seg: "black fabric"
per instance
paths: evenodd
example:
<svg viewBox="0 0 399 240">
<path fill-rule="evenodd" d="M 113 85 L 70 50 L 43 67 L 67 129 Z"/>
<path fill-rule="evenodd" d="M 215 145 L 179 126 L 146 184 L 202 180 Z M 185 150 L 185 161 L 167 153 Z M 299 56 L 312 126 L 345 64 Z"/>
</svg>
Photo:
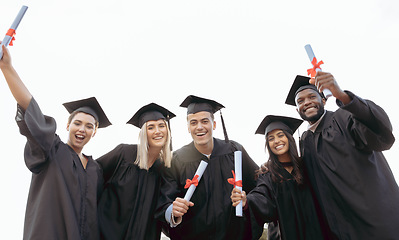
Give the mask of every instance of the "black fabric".
<svg viewBox="0 0 399 240">
<path fill-rule="evenodd" d="M 160 190 L 161 180 L 161 176 L 164 166 L 158 158 L 149 170 L 141 169 L 134 163 L 137 155 L 137 145 L 120 144 L 114 149 L 108 153 L 97 159 L 97 161 L 102 168 L 104 173 L 104 190 L 99 205 L 99 219 L 101 235 L 101 239 L 116 239 L 120 240 L 125 239 L 144 239 L 142 240 L 160 239 L 161 229 L 161 223 L 155 220 L 154 214 Z"/>
<path fill-rule="evenodd" d="M 248 216 L 251 220 L 252 232 L 253 239 L 258 239 L 262 234 L 264 223 L 271 222 L 277 222 L 280 229 L 280 233 L 281 239 L 288 240 L 309 239 L 307 240 L 319 239 L 323 239 L 322 231 L 319 222 L 317 212 L 314 206 L 313 198 L 308 184 L 297 185 L 291 174 L 283 168 L 280 173 L 284 178 L 289 180 L 278 183 L 273 182 L 270 172 L 260 175 L 257 181 L 257 186 L 247 196 L 248 212 Z"/>
<path fill-rule="evenodd" d="M 187 179 L 192 179 L 202 159 L 209 163 L 191 199 L 194 204 L 183 217 L 183 222 L 176 227 L 169 229 L 171 239 L 188 239 L 192 240 L 199 239 L 250 239 L 250 235 L 244 233 L 245 223 L 245 218 L 235 216 L 235 209 L 232 205 L 230 197 L 233 186 L 228 183 L 227 179 L 232 177 L 232 170 L 234 170 L 234 151 L 238 150 L 242 151 L 242 162 L 243 170 L 242 174 L 243 184 L 243 190 L 248 192 L 255 187 L 255 172 L 258 168 L 257 164 L 251 159 L 243 147 L 234 141 L 227 143 L 219 139 L 214 139 L 214 149 L 209 159 L 198 151 L 195 147 L 193 142 L 183 147 L 175 152 L 172 161 L 172 167 L 165 172 L 165 185 L 161 190 L 162 194 L 159 202 L 156 216 L 163 221 L 165 221 L 165 210 L 171 205 L 177 196 L 183 198 L 186 191 L 184 187 Z"/>
<path fill-rule="evenodd" d="M 397 239 L 397 229 L 399 222 L 399 189 L 387 162 L 381 151 L 389 149 L 395 141 L 390 121 L 384 110 L 371 101 L 361 99 L 350 92 L 346 92 L 353 98 L 351 103 L 344 106 L 338 100 L 338 104 L 341 108 L 334 112 L 327 112 L 314 133 L 308 131 L 303 134 L 301 146 L 306 167 L 316 196 L 320 201 L 324 215 L 327 219 L 333 233 L 340 239 Z"/>
<path fill-rule="evenodd" d="M 36 240 L 51 239 L 66 239 L 70 240 L 89 239 L 99 239 L 97 216 L 97 200 L 100 194 L 102 186 L 102 174 L 98 164 L 89 156 L 85 156 L 89 159 L 85 170 L 77 154 L 55 134 L 56 124 L 53 118 L 44 115 L 33 97 L 25 113 L 20 107 L 17 113 L 17 121 L 21 134 L 27 137 L 27 142 L 24 153 L 26 166 L 33 173 L 29 193 L 26 211 L 24 229 L 24 239 Z"/>
</svg>

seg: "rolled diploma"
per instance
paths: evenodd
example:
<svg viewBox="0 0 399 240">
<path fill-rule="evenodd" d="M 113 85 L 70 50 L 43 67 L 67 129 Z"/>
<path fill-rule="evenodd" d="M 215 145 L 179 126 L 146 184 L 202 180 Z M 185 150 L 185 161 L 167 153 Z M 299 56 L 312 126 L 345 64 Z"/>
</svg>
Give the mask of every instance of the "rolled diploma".
<svg viewBox="0 0 399 240">
<path fill-rule="evenodd" d="M 198 175 L 198 182 L 199 182 L 208 164 L 207 162 L 203 161 L 201 161 L 199 167 L 197 169 L 195 175 L 193 176 Z M 188 189 L 184 197 L 185 200 L 190 201 L 191 198 L 196 188 L 196 186 L 192 184 Z"/>
<path fill-rule="evenodd" d="M 306 46 L 305 44 L 305 49 L 310 60 L 312 63 L 313 58 L 315 58 L 315 56 L 311 46 L 309 45 L 311 44 L 307 44 Z M 324 89 L 323 92 L 324 96 L 327 98 L 331 97 L 332 95 L 331 91 L 328 89 Z M 321 70 L 322 69 L 318 68 L 317 67 L 316 72 L 321 71 Z"/>
<path fill-rule="evenodd" d="M 22 6 L 19 12 L 11 26 L 10 29 L 12 29 L 16 30 L 18 27 L 24 15 L 28 8 L 27 6 Z M 0 59 L 2 58 L 3 54 L 2 49 L 2 45 L 8 46 L 12 39 L 12 36 L 10 36 L 6 35 L 3 40 L 1 44 L 0 45 Z"/>
<path fill-rule="evenodd" d="M 242 152 L 240 151 L 235 151 L 234 153 L 235 171 L 235 177 L 236 177 L 235 181 L 242 181 Z M 242 213 L 243 209 L 242 205 L 242 201 L 240 201 L 240 202 L 236 207 L 236 216 L 241 216 L 242 218 Z M 242 187 L 237 186 L 235 187 L 241 191 L 242 191 Z"/>
</svg>

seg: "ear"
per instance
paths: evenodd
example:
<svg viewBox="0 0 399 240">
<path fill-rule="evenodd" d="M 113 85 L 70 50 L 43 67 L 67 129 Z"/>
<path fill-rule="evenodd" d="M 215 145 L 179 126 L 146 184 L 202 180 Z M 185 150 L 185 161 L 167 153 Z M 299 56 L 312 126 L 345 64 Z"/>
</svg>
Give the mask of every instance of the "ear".
<svg viewBox="0 0 399 240">
<path fill-rule="evenodd" d="M 94 137 L 97 131 L 97 126 L 92 135 L 92 137 Z"/>
<path fill-rule="evenodd" d="M 326 103 L 326 99 L 324 98 L 322 98 L 322 103 L 324 107 Z"/>
<path fill-rule="evenodd" d="M 67 125 L 66 130 L 69 131 L 70 123 L 67 123 Z"/>
<path fill-rule="evenodd" d="M 213 130 L 217 129 L 216 128 L 216 121 L 213 121 Z"/>
</svg>

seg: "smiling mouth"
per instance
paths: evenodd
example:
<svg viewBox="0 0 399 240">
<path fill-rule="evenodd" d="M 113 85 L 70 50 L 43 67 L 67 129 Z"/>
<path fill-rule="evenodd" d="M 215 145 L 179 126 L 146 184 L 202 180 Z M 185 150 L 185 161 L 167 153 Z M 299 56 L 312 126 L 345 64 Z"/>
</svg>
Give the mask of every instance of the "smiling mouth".
<svg viewBox="0 0 399 240">
<path fill-rule="evenodd" d="M 206 133 L 202 133 L 204 132 L 200 133 L 197 133 L 196 136 L 201 137 L 206 135 Z"/>
<path fill-rule="evenodd" d="M 303 110 L 303 112 L 307 112 L 308 110 L 312 110 L 313 109 L 317 111 L 317 108 L 314 106 L 310 106 L 312 107 L 309 107 Z"/>
<path fill-rule="evenodd" d="M 74 136 L 76 137 L 75 138 L 79 141 L 83 141 L 85 138 L 85 136 L 78 134 Z"/>
<path fill-rule="evenodd" d="M 284 149 L 282 148 L 286 145 L 283 144 L 283 145 L 276 146 L 275 149 L 278 150 Z"/>
</svg>

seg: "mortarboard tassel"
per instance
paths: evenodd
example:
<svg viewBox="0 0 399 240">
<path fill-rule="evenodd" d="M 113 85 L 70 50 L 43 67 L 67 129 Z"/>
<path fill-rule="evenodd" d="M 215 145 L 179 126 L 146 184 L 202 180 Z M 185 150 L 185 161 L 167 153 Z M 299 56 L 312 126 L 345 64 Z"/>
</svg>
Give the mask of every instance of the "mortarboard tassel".
<svg viewBox="0 0 399 240">
<path fill-rule="evenodd" d="M 225 142 L 228 143 L 229 141 L 229 140 L 226 129 L 224 121 L 222 114 L 222 112 L 220 109 L 220 113 L 222 125 L 225 139 Z"/>
</svg>

